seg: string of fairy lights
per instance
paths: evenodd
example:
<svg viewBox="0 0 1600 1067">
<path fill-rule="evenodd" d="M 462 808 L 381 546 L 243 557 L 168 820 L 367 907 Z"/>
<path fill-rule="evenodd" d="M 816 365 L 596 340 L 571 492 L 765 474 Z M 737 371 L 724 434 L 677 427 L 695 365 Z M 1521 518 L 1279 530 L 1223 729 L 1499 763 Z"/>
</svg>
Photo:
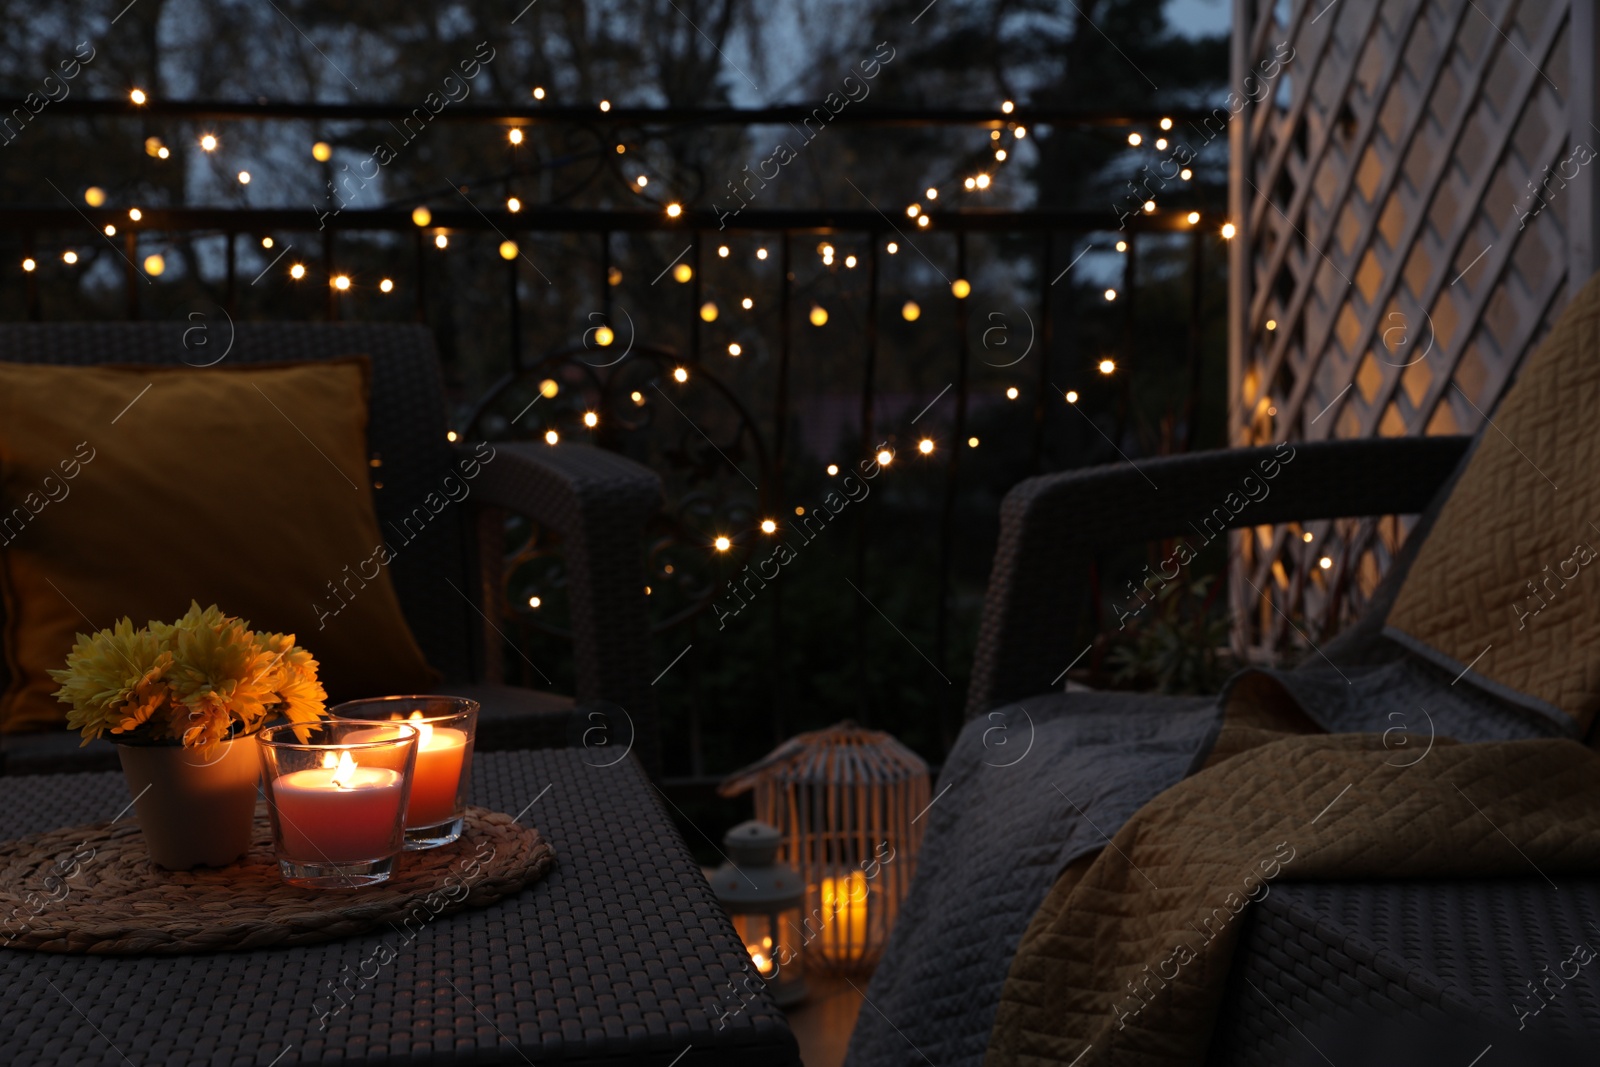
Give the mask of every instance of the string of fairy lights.
<svg viewBox="0 0 1600 1067">
<path fill-rule="evenodd" d="M 947 189 L 931 183 L 903 212 L 920 233 L 933 226 L 932 210 L 942 197 L 983 193 L 997 186 L 999 171 L 1014 159 L 1030 131 L 1022 123 L 1005 118 L 992 124 L 982 163 L 970 172 L 951 179 Z M 656 197 L 648 163 L 642 163 L 626 186 L 637 195 L 650 197 L 669 220 L 681 217 L 685 210 L 680 201 Z M 1128 131 L 1125 142 L 1134 149 L 1149 145 L 1159 155 L 1175 148 L 1166 135 L 1173 129 L 1173 119 L 1164 116 L 1152 141 L 1139 131 Z M 425 203 L 414 206 L 410 220 L 419 230 L 430 231 L 435 248 L 442 252 L 450 247 L 450 230 L 433 226 L 433 213 Z M 815 247 L 822 266 L 831 270 L 838 262 L 848 271 L 861 263 L 856 253 L 843 254 L 826 239 Z M 173 151 L 160 136 L 148 136 L 143 143 L 147 156 L 168 161 Z M 157 251 L 143 257 L 144 274 L 156 279 L 166 271 L 165 257 Z M 585 337 L 600 347 L 610 347 L 617 335 L 605 324 L 590 328 Z M 813 301 L 805 317 L 813 327 L 821 328 L 829 322 L 829 312 L 821 301 Z M 83 191 L 83 200 L 90 208 L 103 208 L 109 197 L 104 189 L 91 185 Z M 209 156 L 223 148 L 217 134 L 209 131 L 200 133 L 195 145 Z M 349 293 L 357 285 L 348 273 L 332 273 L 327 282 L 337 293 Z M 310 274 L 304 261 L 292 260 L 282 268 L 291 282 L 303 282 Z M 321 165 L 333 161 L 334 147 L 319 139 L 311 147 L 312 158 Z M 714 300 L 704 301 L 697 310 L 701 320 L 709 324 L 719 320 L 723 312 Z M 921 305 L 908 297 L 899 309 L 903 321 L 914 324 L 922 315 Z M 680 261 L 669 270 L 674 281 L 687 285 L 694 277 L 694 267 Z M 517 241 L 507 238 L 498 245 L 498 256 L 509 263 L 521 254 Z M 972 294 L 972 284 L 959 276 L 949 286 L 953 298 L 964 301 Z M 508 181 L 504 207 L 511 214 L 520 213 L 525 205 Z M 708 546 L 719 554 L 732 550 L 735 538 L 718 532 Z M 924 434 L 914 446 L 919 456 L 932 456 L 938 447 L 933 437 Z M 525 142 L 524 130 L 514 125 L 504 132 L 512 152 Z M 1116 361 L 1108 357 L 1096 362 L 1097 373 L 1108 378 L 1119 370 Z M 756 528 L 764 535 L 775 535 L 781 527 L 776 518 L 762 518 Z M 555 398 L 561 386 L 548 377 L 538 385 L 542 397 Z M 81 261 L 77 249 L 68 246 L 59 253 L 62 263 L 70 267 Z M 690 379 L 689 367 L 678 365 L 670 373 L 676 384 L 687 385 Z M 743 356 L 746 347 L 738 340 L 729 340 L 724 350 L 731 359 Z M 589 431 L 599 428 L 600 413 L 586 409 L 581 420 Z M 375 286 L 380 294 L 393 294 L 397 287 L 393 278 L 384 275 Z M 151 97 L 142 89 L 132 88 L 128 98 L 136 106 L 145 106 Z M 38 259 L 29 254 L 20 261 L 23 273 L 31 275 L 40 268 Z M 885 448 L 874 457 L 881 467 L 889 468 L 897 456 Z M 1236 236 L 1235 224 L 1225 220 L 1217 231 L 1225 241 Z M 1153 196 L 1138 205 L 1143 214 L 1153 215 L 1159 208 Z M 1200 211 L 1188 211 L 1182 218 L 1192 228 L 1203 223 Z M 1194 180 L 1193 167 L 1183 165 L 1176 175 L 1184 184 Z M 250 170 L 239 169 L 233 177 L 241 187 L 252 182 Z M 726 261 L 734 254 L 729 244 L 718 244 L 715 256 Z M 756 305 L 754 296 L 744 295 L 738 301 L 740 309 L 751 312 Z M 560 443 L 560 431 L 550 427 L 542 436 L 552 446 Z M 127 208 L 128 221 L 137 225 L 143 218 L 140 207 Z M 882 249 L 891 256 L 900 253 L 900 242 L 888 239 Z M 541 85 L 530 90 L 534 101 L 546 101 L 548 94 Z M 623 280 L 619 268 L 611 267 L 607 281 L 614 286 Z M 1000 104 L 1001 115 L 1013 115 L 1017 105 L 1007 99 Z M 1003 395 L 1010 402 L 1022 396 L 1017 386 L 1008 386 Z M 107 238 L 118 236 L 116 223 L 106 223 L 101 230 Z M 769 249 L 759 245 L 753 252 L 757 261 L 769 259 Z M 1066 403 L 1076 405 L 1080 394 L 1070 389 L 1063 392 Z M 630 146 L 620 141 L 613 146 L 617 156 L 627 156 Z M 1104 300 L 1113 303 L 1119 295 L 1115 287 L 1104 289 Z M 275 248 L 274 236 L 261 236 L 261 249 Z M 830 478 L 838 475 L 841 467 L 831 463 L 825 468 Z M 602 113 L 611 111 L 611 101 L 602 99 L 597 106 Z M 1127 253 L 1127 241 L 1116 240 L 1115 252 Z M 981 441 L 972 435 L 965 444 L 975 449 Z M 644 404 L 643 394 L 632 392 L 634 404 Z M 538 608 L 541 600 L 534 596 L 528 606 Z M 454 442 L 458 436 L 452 429 L 447 436 Z"/>
</svg>

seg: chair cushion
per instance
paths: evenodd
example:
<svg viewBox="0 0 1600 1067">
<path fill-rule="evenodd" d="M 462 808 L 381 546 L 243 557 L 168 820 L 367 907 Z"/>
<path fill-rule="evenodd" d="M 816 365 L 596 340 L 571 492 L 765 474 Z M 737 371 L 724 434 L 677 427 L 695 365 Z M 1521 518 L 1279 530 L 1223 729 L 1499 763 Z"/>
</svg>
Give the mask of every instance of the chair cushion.
<svg viewBox="0 0 1600 1067">
<path fill-rule="evenodd" d="M 246 618 L 255 628 L 291 633 L 317 657 L 330 700 L 429 690 L 437 679 L 406 626 L 379 547 L 405 533 L 380 534 L 367 475 L 367 360 L 355 357 L 312 363 L 195 368 L 124 365 L 81 367 L 0 363 L 0 580 L 6 603 L 4 646 L 11 681 L 0 701 L 0 730 L 10 732 L 61 726 L 67 710 L 51 696 L 57 686 L 44 672 L 62 665 L 76 633 L 103 628 L 128 615 L 138 623 L 181 616 L 193 599 Z"/>
<path fill-rule="evenodd" d="M 1384 633 L 1468 681 L 1554 718 L 1571 717 L 1581 735 L 1600 712 L 1600 525 L 1600 437 L 1593 414 L 1600 408 L 1600 280 L 1597 276 L 1576 296 L 1537 351 L 1530 357 L 1484 431 L 1402 585 Z"/>
</svg>

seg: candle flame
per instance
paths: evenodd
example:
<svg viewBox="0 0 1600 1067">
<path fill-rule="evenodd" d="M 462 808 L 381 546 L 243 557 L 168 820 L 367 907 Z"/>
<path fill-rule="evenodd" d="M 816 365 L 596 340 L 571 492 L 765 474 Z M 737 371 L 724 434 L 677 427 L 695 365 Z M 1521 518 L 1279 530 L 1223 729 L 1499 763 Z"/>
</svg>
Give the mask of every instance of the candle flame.
<svg viewBox="0 0 1600 1067">
<path fill-rule="evenodd" d="M 325 769 L 331 769 L 337 767 L 338 761 L 333 752 L 326 752 L 322 761 L 322 767 Z"/>
<path fill-rule="evenodd" d="M 411 722 L 415 724 L 419 732 L 419 748 L 425 748 L 431 740 L 433 733 L 433 726 L 428 723 L 422 722 L 423 715 L 421 711 L 412 711 L 410 718 Z"/>
<path fill-rule="evenodd" d="M 337 769 L 331 778 L 331 783 L 336 787 L 342 789 L 350 788 L 352 778 L 357 767 L 348 750 L 341 752 L 337 764 Z"/>
</svg>

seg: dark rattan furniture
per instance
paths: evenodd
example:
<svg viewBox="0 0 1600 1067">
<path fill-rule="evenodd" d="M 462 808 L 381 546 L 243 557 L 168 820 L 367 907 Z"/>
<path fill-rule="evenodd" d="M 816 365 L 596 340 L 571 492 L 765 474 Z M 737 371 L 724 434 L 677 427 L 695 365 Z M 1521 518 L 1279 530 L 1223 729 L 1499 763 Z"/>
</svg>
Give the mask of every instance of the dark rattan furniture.
<svg viewBox="0 0 1600 1067">
<path fill-rule="evenodd" d="M 66 956 L 0 948 L 0 1063 L 19 1065 L 238 1064 L 453 1065 L 538 1063 L 799 1065 L 797 1047 L 783 1017 L 764 992 L 751 992 L 744 983 L 747 959 L 730 923 L 634 759 L 600 767 L 610 757 L 590 749 L 483 754 L 474 764 L 473 802 L 522 816 L 548 838 L 558 854 L 555 870 L 520 894 L 485 908 L 442 917 L 420 927 L 303 948 L 167 958 Z M 120 774 L 76 774 L 0 779 L 0 837 L 112 819 L 129 800 Z M 378 950 L 386 941 L 397 953 L 385 966 Z"/>
<path fill-rule="evenodd" d="M 407 621 L 428 659 L 446 675 L 443 690 L 478 699 L 483 705 L 478 741 L 480 749 L 566 745 L 575 731 L 572 698 L 502 685 L 501 560 L 505 511 L 527 515 L 560 535 L 566 552 L 579 715 L 604 702 L 624 708 L 634 728 L 633 751 L 651 770 L 659 766 L 651 666 L 642 529 L 662 500 L 659 479 L 650 471 L 616 454 L 580 445 L 498 444 L 495 460 L 483 465 L 464 504 L 441 512 L 389 567 Z M 394 524 L 437 488 L 471 446 L 449 444 L 439 365 L 431 333 L 422 325 L 240 324 L 230 342 L 228 324 L 217 321 L 199 335 L 192 323 L 0 324 L 0 361 L 66 364 L 133 363 L 207 366 L 224 358 L 231 363 L 310 360 L 365 353 L 373 361 L 368 447 L 381 464 L 383 488 L 374 492 L 380 527 Z M 79 750 L 76 737 L 65 733 L 0 737 L 5 773 L 81 769 L 84 757 L 116 760 L 109 746 Z"/>
</svg>

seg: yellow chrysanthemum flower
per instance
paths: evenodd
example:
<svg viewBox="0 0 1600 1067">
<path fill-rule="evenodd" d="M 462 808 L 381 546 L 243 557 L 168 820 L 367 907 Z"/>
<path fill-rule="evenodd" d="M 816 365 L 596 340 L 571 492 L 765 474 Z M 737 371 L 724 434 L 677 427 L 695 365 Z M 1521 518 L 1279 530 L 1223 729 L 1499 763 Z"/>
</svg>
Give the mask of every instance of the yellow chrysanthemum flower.
<svg viewBox="0 0 1600 1067">
<path fill-rule="evenodd" d="M 82 732 L 85 742 L 109 733 L 146 741 L 175 740 L 190 748 L 209 749 L 231 736 L 252 733 L 277 715 L 299 724 L 323 717 L 326 693 L 317 679 L 317 662 L 306 650 L 295 645 L 293 635 L 255 633 L 246 621 L 223 613 L 215 604 L 202 610 L 194 601 L 183 618 L 172 624 L 153 621 L 137 630 L 126 617 L 109 630 L 78 636 L 64 669 L 49 672 L 61 686 L 55 697 L 70 706 L 68 725 Z"/>
</svg>

